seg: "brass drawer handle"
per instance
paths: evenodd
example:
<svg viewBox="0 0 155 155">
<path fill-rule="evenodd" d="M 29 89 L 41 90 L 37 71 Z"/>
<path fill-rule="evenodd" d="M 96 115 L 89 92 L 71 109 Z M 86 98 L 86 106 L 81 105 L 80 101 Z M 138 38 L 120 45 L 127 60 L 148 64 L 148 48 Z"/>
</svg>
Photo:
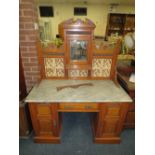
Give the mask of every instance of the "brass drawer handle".
<svg viewBox="0 0 155 155">
<path fill-rule="evenodd" d="M 87 106 L 86 104 L 85 109 L 92 109 L 92 106 L 88 105 Z"/>
</svg>

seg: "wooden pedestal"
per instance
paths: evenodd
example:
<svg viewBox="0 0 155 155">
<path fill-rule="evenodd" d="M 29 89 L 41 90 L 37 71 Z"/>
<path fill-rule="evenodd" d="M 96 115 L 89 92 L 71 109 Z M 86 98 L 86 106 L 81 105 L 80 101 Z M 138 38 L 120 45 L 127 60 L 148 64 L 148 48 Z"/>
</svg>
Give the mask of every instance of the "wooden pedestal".
<svg viewBox="0 0 155 155">
<path fill-rule="evenodd" d="M 97 143 L 111 143 L 109 144 L 116 143 L 120 143 L 121 141 L 120 136 L 123 126 L 124 121 L 126 117 L 127 111 L 128 113 L 128 108 L 129 104 L 127 103 L 108 103 L 106 104 L 100 104 L 100 106 L 99 113 L 95 114 L 93 118 L 93 125 L 94 142 Z"/>
<path fill-rule="evenodd" d="M 42 104 L 34 103 L 29 103 L 29 105 L 31 116 L 33 127 L 35 133 L 34 142 L 41 143 L 60 143 L 60 136 L 61 120 L 61 116 L 58 116 L 58 104 L 50 104 L 46 103 Z"/>
<path fill-rule="evenodd" d="M 125 120 L 128 109 L 129 104 L 127 103 L 74 103 L 60 103 L 62 104 L 54 103 L 49 104 L 45 103 L 43 104 L 33 103 L 29 103 L 30 113 L 31 111 L 31 117 L 35 134 L 34 141 L 38 143 L 60 143 L 60 139 L 61 119 L 61 112 L 93 112 L 92 120 L 92 124 L 94 137 L 94 142 L 97 143 L 120 143 L 121 141 L 120 136 L 123 126 L 124 120 Z"/>
</svg>

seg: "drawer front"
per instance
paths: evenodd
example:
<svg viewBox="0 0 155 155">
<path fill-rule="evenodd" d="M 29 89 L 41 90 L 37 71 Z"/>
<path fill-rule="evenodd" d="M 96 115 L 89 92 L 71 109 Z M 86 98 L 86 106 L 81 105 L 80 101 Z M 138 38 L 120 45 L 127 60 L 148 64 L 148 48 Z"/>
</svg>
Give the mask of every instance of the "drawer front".
<svg viewBox="0 0 155 155">
<path fill-rule="evenodd" d="M 59 106 L 59 111 L 68 112 L 77 112 L 75 111 L 80 112 L 94 112 L 98 111 L 98 103 L 60 103 Z"/>
</svg>

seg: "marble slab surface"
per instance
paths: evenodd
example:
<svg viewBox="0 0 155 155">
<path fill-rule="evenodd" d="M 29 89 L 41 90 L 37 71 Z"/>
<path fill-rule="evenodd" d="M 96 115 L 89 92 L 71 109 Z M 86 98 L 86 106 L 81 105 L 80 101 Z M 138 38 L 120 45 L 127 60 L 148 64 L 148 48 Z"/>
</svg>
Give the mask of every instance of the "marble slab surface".
<svg viewBox="0 0 155 155">
<path fill-rule="evenodd" d="M 34 86 L 34 87 L 26 98 L 24 102 L 38 102 L 38 103 L 42 102 L 46 103 L 51 102 L 132 102 L 132 100 L 128 94 L 120 87 L 116 86 L 113 81 L 109 80 L 43 80 L 38 84 Z M 57 91 L 57 87 L 59 87 L 69 85 L 73 85 L 82 84 L 85 83 L 90 83 L 94 86 L 81 86 L 77 88 L 70 88 L 70 87 Z"/>
</svg>

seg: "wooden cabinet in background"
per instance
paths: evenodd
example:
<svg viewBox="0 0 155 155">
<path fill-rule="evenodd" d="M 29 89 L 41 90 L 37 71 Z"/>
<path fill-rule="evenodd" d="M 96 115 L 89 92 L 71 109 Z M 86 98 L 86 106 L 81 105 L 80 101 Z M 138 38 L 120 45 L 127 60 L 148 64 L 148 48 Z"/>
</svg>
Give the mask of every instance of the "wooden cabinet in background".
<svg viewBox="0 0 155 155">
<path fill-rule="evenodd" d="M 133 14 L 122 14 L 114 13 L 110 13 L 109 15 L 108 13 L 107 25 L 106 30 L 106 34 L 105 36 L 107 40 L 108 36 L 113 35 L 111 34 L 116 34 L 116 33 L 120 36 L 124 35 L 129 32 L 134 32 L 135 30 L 135 15 Z"/>
<path fill-rule="evenodd" d="M 124 25 L 123 34 L 125 34 L 129 32 L 134 32 L 135 30 L 135 15 L 131 14 L 127 14 L 126 16 L 125 14 L 125 21 Z"/>
<path fill-rule="evenodd" d="M 135 126 L 135 84 L 129 81 L 129 78 L 132 72 L 134 72 L 134 66 L 130 66 L 128 67 L 118 67 L 117 69 L 118 73 L 117 78 L 118 76 L 118 81 L 123 88 L 129 95 L 133 100 L 133 103 L 129 105 L 129 109 L 124 123 L 124 128 L 134 128 Z"/>
</svg>

